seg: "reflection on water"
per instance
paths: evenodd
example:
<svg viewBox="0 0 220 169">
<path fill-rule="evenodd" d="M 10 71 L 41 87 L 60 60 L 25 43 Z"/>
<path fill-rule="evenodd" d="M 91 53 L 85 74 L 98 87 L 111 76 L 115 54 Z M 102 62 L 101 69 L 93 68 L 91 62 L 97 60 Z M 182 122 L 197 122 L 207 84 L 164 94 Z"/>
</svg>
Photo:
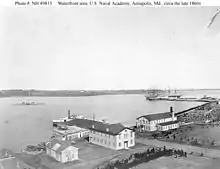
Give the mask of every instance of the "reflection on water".
<svg viewBox="0 0 220 169">
<path fill-rule="evenodd" d="M 9 148 L 15 151 L 18 151 L 27 144 L 30 143 L 30 144 L 37 143 L 43 140 L 48 139 L 52 132 L 52 120 L 57 119 L 61 117 L 67 116 L 68 109 L 70 109 L 72 113 L 77 113 L 92 119 L 93 113 L 97 119 L 106 119 L 111 122 L 120 122 L 128 125 L 135 124 L 135 120 L 138 116 L 150 113 L 153 113 L 169 111 L 169 107 L 173 106 L 175 111 L 180 111 L 203 103 L 183 102 L 174 102 L 158 101 L 152 102 L 146 101 L 143 95 L 119 95 L 117 96 L 99 96 L 89 97 L 61 98 L 50 98 L 42 97 L 30 98 L 37 102 L 42 102 L 46 103 L 45 105 L 33 106 L 14 106 L 13 104 L 19 100 L 22 100 L 22 98 L 0 98 L 0 139 L 0 148 Z M 220 96 L 220 92 L 217 92 L 218 96 Z M 204 94 L 200 92 L 200 95 Z"/>
</svg>

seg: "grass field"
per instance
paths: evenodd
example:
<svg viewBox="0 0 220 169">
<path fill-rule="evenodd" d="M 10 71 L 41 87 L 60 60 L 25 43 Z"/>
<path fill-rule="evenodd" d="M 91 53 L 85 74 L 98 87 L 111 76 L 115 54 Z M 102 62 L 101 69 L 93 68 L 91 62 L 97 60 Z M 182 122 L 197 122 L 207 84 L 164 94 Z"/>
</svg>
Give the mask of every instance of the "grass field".
<svg viewBox="0 0 220 169">
<path fill-rule="evenodd" d="M 219 160 L 215 160 L 198 157 L 190 156 L 186 158 L 180 158 L 166 157 L 162 157 L 156 160 L 143 164 L 139 165 L 134 169 L 219 169 L 220 163 L 220 161 Z"/>
<path fill-rule="evenodd" d="M 218 124 L 202 124 L 204 125 L 197 124 L 193 124 L 188 126 L 183 126 L 176 130 L 175 131 L 171 131 L 171 133 L 162 135 L 157 138 L 162 141 L 181 143 L 179 144 L 185 144 L 197 146 L 201 147 L 208 148 L 220 149 L 220 125 Z"/>
</svg>

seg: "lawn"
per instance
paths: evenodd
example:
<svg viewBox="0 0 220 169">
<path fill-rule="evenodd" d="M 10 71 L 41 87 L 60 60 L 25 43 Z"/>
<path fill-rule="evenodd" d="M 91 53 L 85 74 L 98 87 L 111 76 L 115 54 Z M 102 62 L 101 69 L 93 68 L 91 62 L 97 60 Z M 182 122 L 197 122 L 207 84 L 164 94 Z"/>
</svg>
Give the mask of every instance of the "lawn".
<svg viewBox="0 0 220 169">
<path fill-rule="evenodd" d="M 97 159 L 106 157 L 111 156 L 118 153 L 118 151 L 106 148 L 96 145 L 95 145 L 83 140 L 80 140 L 79 142 L 78 140 L 74 146 L 78 148 L 79 148 L 79 154 L 78 154 L 80 159 L 81 159 L 88 162 L 89 161 L 95 160 Z"/>
<path fill-rule="evenodd" d="M 220 126 L 214 126 L 214 128 L 211 124 L 210 126 L 203 126 L 205 127 L 200 126 L 196 126 L 193 130 L 189 132 L 189 135 L 196 136 L 198 136 L 204 139 L 207 138 L 211 138 L 215 140 L 216 141 L 220 141 Z"/>
<path fill-rule="evenodd" d="M 174 142 L 190 144 L 196 145 L 204 147 L 213 148 L 220 148 L 220 126 L 218 125 L 192 125 L 189 127 L 185 126 L 180 128 L 176 131 L 169 135 L 166 140 L 171 142 L 174 141 Z M 174 139 L 175 137 L 175 141 Z"/>
<path fill-rule="evenodd" d="M 190 156 L 186 158 L 180 158 L 166 157 L 162 157 L 156 160 L 148 162 L 148 163 L 141 164 L 135 167 L 135 169 L 209 169 L 207 168 L 214 169 L 219 169 L 220 161 L 218 160 L 208 159 L 200 157 Z"/>
</svg>

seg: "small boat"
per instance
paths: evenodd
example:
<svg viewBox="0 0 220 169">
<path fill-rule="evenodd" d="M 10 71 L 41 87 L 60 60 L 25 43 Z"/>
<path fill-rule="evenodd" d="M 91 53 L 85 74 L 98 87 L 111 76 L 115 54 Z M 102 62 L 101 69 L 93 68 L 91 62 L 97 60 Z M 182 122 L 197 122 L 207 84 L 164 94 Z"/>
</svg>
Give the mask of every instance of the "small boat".
<svg viewBox="0 0 220 169">
<path fill-rule="evenodd" d="M 29 106 L 34 105 L 43 105 L 44 103 L 37 102 L 33 101 L 20 101 L 14 104 L 17 105 L 25 105 Z"/>
</svg>

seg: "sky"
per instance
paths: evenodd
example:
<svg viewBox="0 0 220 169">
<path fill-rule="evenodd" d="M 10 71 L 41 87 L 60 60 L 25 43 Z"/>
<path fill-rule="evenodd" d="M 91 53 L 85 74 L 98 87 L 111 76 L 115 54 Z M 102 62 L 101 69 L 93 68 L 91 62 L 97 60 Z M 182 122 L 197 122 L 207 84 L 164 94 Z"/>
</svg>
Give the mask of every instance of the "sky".
<svg viewBox="0 0 220 169">
<path fill-rule="evenodd" d="M 26 8 L 6 7 L 0 11 L 0 89 L 33 89 L 58 90 L 67 89 L 71 90 L 92 89 L 136 89 L 159 88 L 220 88 L 220 15 L 218 15 L 212 25 L 208 29 L 207 26 L 213 15 L 216 11 L 218 7 L 178 8 L 84 8 L 53 7 L 49 8 Z"/>
</svg>

